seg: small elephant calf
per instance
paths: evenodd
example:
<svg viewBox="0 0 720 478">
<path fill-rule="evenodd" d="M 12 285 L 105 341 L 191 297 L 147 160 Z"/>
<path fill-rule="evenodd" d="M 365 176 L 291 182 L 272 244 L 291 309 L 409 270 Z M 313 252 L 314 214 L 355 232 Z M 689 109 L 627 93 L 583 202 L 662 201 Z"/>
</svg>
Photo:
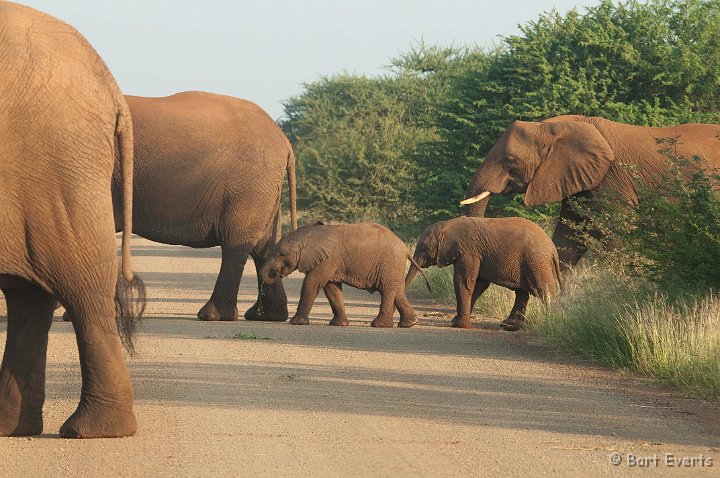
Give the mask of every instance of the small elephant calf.
<svg viewBox="0 0 720 478">
<path fill-rule="evenodd" d="M 288 234 L 272 247 L 267 260 L 260 272 L 260 279 L 265 283 L 272 283 L 278 278 L 286 276 L 296 269 L 306 274 L 302 287 L 300 299 L 296 313 L 290 322 L 296 325 L 309 323 L 308 317 L 319 290 L 323 289 L 333 311 L 333 317 L 329 325 L 344 326 L 349 324 L 344 307 L 342 283 L 371 292 L 379 291 L 381 295 L 380 313 L 370 324 L 374 327 L 392 327 L 395 307 L 400 313 L 399 327 L 410 327 L 417 322 L 416 315 L 405 294 L 404 279 L 407 258 L 413 260 L 402 240 L 385 227 L 373 223 L 338 225 L 317 224 L 302 227 Z"/>
<path fill-rule="evenodd" d="M 515 302 L 509 316 L 500 325 L 504 330 L 515 331 L 521 327 L 530 294 L 545 300 L 558 293 L 562 280 L 557 250 L 550 238 L 537 224 L 522 218 L 480 218 L 463 216 L 431 225 L 421 234 L 413 258 L 421 267 L 454 265 L 454 283 L 457 305 L 457 315 L 451 324 L 456 327 L 469 328 L 471 324 L 470 314 L 479 296 L 493 283 L 514 290 L 516 297 Z M 406 289 L 410 285 L 417 272 L 413 267 L 406 276 Z"/>
</svg>

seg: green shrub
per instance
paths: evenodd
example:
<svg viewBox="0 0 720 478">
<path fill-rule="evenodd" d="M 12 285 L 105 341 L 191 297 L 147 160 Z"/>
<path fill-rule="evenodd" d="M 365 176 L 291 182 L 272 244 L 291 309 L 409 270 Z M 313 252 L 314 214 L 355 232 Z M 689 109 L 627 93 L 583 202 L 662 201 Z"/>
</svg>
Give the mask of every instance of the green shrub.
<svg viewBox="0 0 720 478">
<path fill-rule="evenodd" d="M 674 154 L 673 147 L 678 140 L 673 138 L 659 140 L 668 159 L 669 168 L 652 187 L 636 180 L 639 204 L 635 207 L 629 207 L 615 197 L 596 194 L 591 203 L 577 201 L 574 208 L 590 219 L 591 228 L 600 232 L 604 239 L 599 243 L 583 231 L 579 231 L 590 248 L 610 261 L 619 264 L 637 275 L 650 279 L 671 296 L 698 293 L 702 295 L 709 289 L 720 289 L 720 230 L 720 195 L 716 192 L 720 187 L 720 181 L 714 171 L 705 171 L 699 168 L 700 157 L 689 161 Z"/>
</svg>

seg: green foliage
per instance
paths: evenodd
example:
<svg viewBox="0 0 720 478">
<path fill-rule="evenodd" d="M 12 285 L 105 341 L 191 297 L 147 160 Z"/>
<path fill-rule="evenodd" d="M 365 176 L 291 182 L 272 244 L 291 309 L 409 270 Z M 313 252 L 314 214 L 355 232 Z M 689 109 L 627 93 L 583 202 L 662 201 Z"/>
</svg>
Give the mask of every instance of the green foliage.
<svg viewBox="0 0 720 478">
<path fill-rule="evenodd" d="M 703 293 L 708 289 L 720 289 L 720 271 L 717 266 L 720 261 L 720 195 L 716 192 L 720 187 L 720 178 L 715 171 L 706 171 L 700 168 L 701 159 L 697 157 L 689 161 L 674 154 L 674 148 L 677 138 L 659 139 L 659 146 L 668 158 L 669 168 L 658 180 L 658 184 L 650 186 L 638 181 L 637 186 L 639 203 L 637 207 L 627 207 L 613 197 L 600 196 L 595 198 L 592 204 L 577 204 L 576 208 L 591 220 L 593 228 L 601 232 L 604 237 L 602 244 L 587 238 L 588 245 L 595 248 L 606 246 L 604 253 L 608 259 L 658 283 L 666 292 L 674 294 L 692 291 Z"/>
<path fill-rule="evenodd" d="M 394 226 L 417 222 L 418 210 L 408 192 L 415 191 L 419 173 L 415 158 L 420 146 L 436 138 L 434 123 L 437 112 L 437 105 L 445 93 L 445 80 L 469 54 L 461 49 L 419 46 L 393 60 L 388 75 L 374 78 L 346 74 L 325 78 L 305 86 L 304 93 L 285 102 L 286 119 L 280 125 L 293 143 L 298 164 L 300 206 L 309 218 L 342 221 L 373 220 Z"/>
<path fill-rule="evenodd" d="M 657 0 L 644 3 L 633 1 L 619 4 L 606 0 L 582 14 L 572 11 L 564 15 L 552 11 L 521 27 L 521 34 L 505 38 L 503 46 L 489 61 L 463 71 L 453 78 L 438 123 L 439 141 L 430 145 L 422 163 L 428 180 L 418 189 L 425 192 L 425 207 L 448 215 L 456 210 L 447 206 L 457 201 L 459 187 L 467 184 L 472 170 L 513 120 L 537 120 L 563 114 L 602 116 L 612 120 L 641 125 L 663 125 L 686 122 L 718 122 L 720 97 L 720 1 L 687 1 Z M 524 215 L 535 220 L 556 214 L 552 208 L 540 208 L 535 211 L 514 207 L 520 200 L 506 197 L 494 197 L 488 208 L 488 215 Z M 429 172 L 441 168 L 442 174 L 436 177 Z"/>
<path fill-rule="evenodd" d="M 299 206 L 308 220 L 320 219 L 341 221 L 374 220 L 415 235 L 427 224 L 460 214 L 458 201 L 464 197 L 467 184 L 484 156 L 513 120 L 537 120 L 563 114 L 599 115 L 617 121 L 641 125 L 663 125 L 687 122 L 720 122 L 720 0 L 661 0 L 616 2 L 605 0 L 581 13 L 574 10 L 563 15 L 553 10 L 522 26 L 519 34 L 503 38 L 501 45 L 491 50 L 418 45 L 391 61 L 386 74 L 375 78 L 346 74 L 327 77 L 306 85 L 303 93 L 285 102 L 286 117 L 281 125 L 292 142 L 298 159 Z M 520 196 L 494 196 L 488 208 L 488 216 L 521 215 L 540 222 L 557 215 L 557 204 L 528 209 Z"/>
</svg>

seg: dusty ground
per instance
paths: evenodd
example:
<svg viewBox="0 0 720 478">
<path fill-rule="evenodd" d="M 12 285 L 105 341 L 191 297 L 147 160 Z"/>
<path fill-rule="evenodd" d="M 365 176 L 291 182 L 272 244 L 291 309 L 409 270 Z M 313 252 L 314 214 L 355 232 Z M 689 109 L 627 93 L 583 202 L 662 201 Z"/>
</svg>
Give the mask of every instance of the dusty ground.
<svg viewBox="0 0 720 478">
<path fill-rule="evenodd" d="M 554 354 L 525 335 L 498 331 L 495 320 L 479 320 L 472 331 L 447 328 L 449 308 L 415 301 L 424 320 L 412 329 L 375 330 L 368 326 L 377 311 L 378 295 L 345 289 L 352 326 L 344 328 L 327 327 L 331 312 L 323 296 L 316 304 L 311 325 L 303 327 L 280 323 L 199 323 L 193 317 L 208 297 L 219 267 L 219 251 L 159 245 L 135 239 L 135 269 L 141 272 L 148 286 L 149 307 L 139 340 L 139 356 L 129 362 L 136 393 L 137 435 L 126 439 L 73 441 L 59 439 L 56 434 L 63 420 L 75 409 L 80 389 L 80 372 L 71 324 L 56 321 L 50 333 L 45 435 L 32 438 L 0 438 L 0 476 L 331 476 L 586 476 L 650 474 L 687 475 L 703 472 L 716 476 L 720 467 L 720 431 L 718 406 L 683 398 L 674 390 L 652 385 L 649 381 Z M 241 311 L 254 301 L 256 284 L 251 261 L 241 287 Z M 302 276 L 295 274 L 286 281 L 292 309 L 296 305 Z M 692 467 L 667 466 L 665 455 L 696 458 Z M 613 467 L 608 456 L 618 452 L 623 463 Z M 0 340 L 4 345 L 6 320 L 0 317 Z M 644 461 L 645 467 L 631 466 L 632 456 Z"/>
</svg>

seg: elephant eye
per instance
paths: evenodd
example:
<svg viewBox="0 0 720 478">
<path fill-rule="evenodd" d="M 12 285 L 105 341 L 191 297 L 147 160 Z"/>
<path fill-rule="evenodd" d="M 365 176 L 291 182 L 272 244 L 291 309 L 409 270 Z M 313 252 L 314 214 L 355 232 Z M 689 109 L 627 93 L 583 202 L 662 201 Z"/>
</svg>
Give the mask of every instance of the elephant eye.
<svg viewBox="0 0 720 478">
<path fill-rule="evenodd" d="M 279 254 L 281 257 L 285 257 L 287 254 L 285 252 L 281 252 Z"/>
</svg>

